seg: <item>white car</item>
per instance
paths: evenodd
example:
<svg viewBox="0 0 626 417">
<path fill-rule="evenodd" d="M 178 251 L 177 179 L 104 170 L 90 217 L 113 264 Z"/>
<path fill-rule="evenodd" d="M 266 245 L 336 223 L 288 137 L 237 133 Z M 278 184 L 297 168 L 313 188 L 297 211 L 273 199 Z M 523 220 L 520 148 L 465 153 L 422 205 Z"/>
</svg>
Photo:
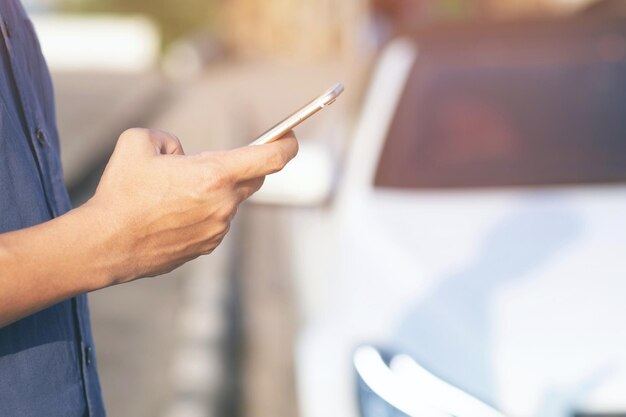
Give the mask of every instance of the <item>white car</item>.
<svg viewBox="0 0 626 417">
<path fill-rule="evenodd" d="M 381 54 L 330 203 L 315 210 L 294 210 L 290 215 L 293 233 L 294 274 L 302 325 L 297 348 L 297 378 L 302 417 L 421 415 L 387 401 L 388 408 L 366 409 L 368 403 L 358 396 L 354 351 L 364 343 L 407 355 L 441 380 L 511 416 L 564 417 L 580 413 L 626 413 L 626 189 L 626 43 L 626 21 L 580 21 L 463 28 L 394 41 Z M 303 146 L 302 167 L 295 166 L 266 184 L 257 201 L 325 201 L 330 175 L 315 176 L 320 167 L 333 168 L 321 155 Z M 435 406 L 429 394 L 418 387 L 403 393 L 416 411 Z M 309 193 L 290 188 L 291 181 L 300 184 L 307 168 L 314 167 Z"/>
</svg>

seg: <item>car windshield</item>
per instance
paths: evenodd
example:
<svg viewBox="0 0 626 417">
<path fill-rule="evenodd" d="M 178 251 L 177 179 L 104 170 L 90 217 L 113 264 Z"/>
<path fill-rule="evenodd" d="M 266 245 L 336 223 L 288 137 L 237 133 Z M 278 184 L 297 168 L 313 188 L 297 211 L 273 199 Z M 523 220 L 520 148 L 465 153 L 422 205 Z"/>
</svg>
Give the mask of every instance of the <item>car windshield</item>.
<svg viewBox="0 0 626 417">
<path fill-rule="evenodd" d="M 397 188 L 447 188 L 606 183 L 626 181 L 626 31 L 610 28 L 596 31 L 568 32 L 556 37 L 552 32 L 545 42 L 537 35 L 528 39 L 520 37 L 504 42 L 478 40 L 443 43 L 421 51 L 411 74 L 388 133 L 375 179 L 375 186 Z"/>
</svg>

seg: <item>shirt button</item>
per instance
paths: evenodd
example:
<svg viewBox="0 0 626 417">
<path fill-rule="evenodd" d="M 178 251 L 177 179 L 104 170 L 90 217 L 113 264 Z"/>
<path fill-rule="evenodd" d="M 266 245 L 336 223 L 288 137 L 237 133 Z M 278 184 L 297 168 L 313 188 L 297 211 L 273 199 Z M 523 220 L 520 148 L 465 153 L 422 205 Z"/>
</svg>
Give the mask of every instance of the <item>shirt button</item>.
<svg viewBox="0 0 626 417">
<path fill-rule="evenodd" d="M 92 347 L 90 346 L 86 346 L 84 350 L 85 350 L 85 362 L 87 366 L 91 365 L 92 361 Z"/>
<path fill-rule="evenodd" d="M 42 146 L 45 144 L 46 140 L 44 132 L 39 128 L 37 128 L 35 132 L 35 136 L 38 143 Z"/>
</svg>

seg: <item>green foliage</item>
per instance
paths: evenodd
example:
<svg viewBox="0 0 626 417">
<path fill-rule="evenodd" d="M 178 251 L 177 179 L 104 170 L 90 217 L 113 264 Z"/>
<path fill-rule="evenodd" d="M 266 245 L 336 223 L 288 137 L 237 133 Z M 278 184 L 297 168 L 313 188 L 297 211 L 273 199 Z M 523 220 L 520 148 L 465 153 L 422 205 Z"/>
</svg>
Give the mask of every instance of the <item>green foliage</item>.
<svg viewBox="0 0 626 417">
<path fill-rule="evenodd" d="M 469 18 L 473 16 L 475 10 L 476 2 L 470 2 L 463 0 L 441 0 L 436 3 L 437 14 L 440 19 L 445 20 L 461 20 Z"/>
<path fill-rule="evenodd" d="M 66 11 L 75 12 L 102 12 L 126 14 L 141 14 L 152 18 L 160 28 L 163 36 L 164 42 L 167 43 L 183 35 L 199 31 L 210 31 L 214 26 L 218 0 L 62 0 L 61 8 Z"/>
</svg>

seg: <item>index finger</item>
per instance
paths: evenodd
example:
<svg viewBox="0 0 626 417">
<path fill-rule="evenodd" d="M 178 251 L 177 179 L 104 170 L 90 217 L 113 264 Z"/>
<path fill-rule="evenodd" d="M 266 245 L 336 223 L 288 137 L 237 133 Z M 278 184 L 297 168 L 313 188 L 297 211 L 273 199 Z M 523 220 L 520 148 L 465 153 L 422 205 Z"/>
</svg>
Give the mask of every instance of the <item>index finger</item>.
<svg viewBox="0 0 626 417">
<path fill-rule="evenodd" d="M 254 146 L 248 146 L 221 153 L 223 167 L 232 175 L 237 182 L 250 180 L 272 174 L 282 170 L 287 163 L 296 156 L 298 149 L 298 142 L 293 132 L 289 132 L 280 139 L 269 144 Z"/>
</svg>

